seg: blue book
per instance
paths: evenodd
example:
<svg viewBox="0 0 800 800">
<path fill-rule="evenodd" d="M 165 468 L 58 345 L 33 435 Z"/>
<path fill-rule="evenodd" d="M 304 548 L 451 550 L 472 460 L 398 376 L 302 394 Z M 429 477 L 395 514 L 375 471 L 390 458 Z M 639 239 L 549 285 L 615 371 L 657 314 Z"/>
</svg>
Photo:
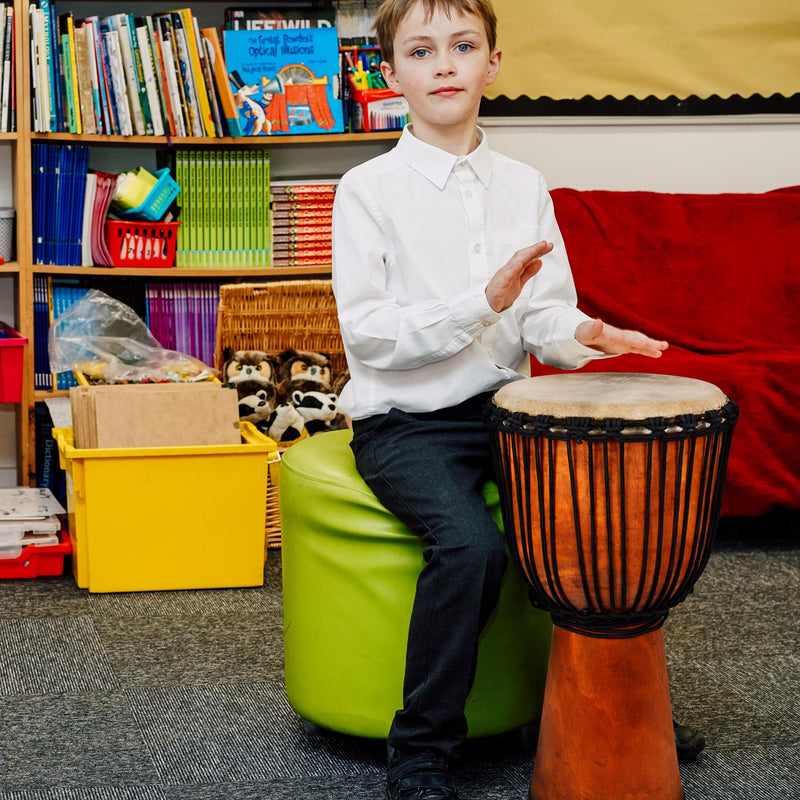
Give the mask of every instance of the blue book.
<svg viewBox="0 0 800 800">
<path fill-rule="evenodd" d="M 240 123 L 245 136 L 313 134 L 344 132 L 342 101 L 337 89 L 341 84 L 339 77 L 340 64 L 337 29 L 329 27 L 271 30 L 224 30 L 224 45 L 225 61 L 234 99 L 239 110 Z"/>
<path fill-rule="evenodd" d="M 58 129 L 58 124 L 56 98 L 56 68 L 55 57 L 57 52 L 54 48 L 53 43 L 52 15 L 50 5 L 50 0 L 39 0 L 39 7 L 43 14 L 45 59 L 47 70 L 47 88 L 50 110 L 47 131 L 55 133 Z"/>
</svg>

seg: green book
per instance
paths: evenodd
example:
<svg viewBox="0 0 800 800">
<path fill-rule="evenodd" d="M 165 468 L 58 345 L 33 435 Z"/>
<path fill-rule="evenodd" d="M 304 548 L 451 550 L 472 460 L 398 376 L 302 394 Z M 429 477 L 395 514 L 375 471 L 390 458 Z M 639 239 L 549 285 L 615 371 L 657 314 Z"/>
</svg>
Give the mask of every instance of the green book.
<svg viewBox="0 0 800 800">
<path fill-rule="evenodd" d="M 78 133 L 76 113 L 76 99 L 74 95 L 73 84 L 72 59 L 68 32 L 65 31 L 60 34 L 60 39 L 64 73 L 68 132 L 72 134 Z M 62 15 L 59 19 L 59 24 L 65 16 L 67 15 Z M 64 20 L 64 28 L 67 24 Z"/>
</svg>

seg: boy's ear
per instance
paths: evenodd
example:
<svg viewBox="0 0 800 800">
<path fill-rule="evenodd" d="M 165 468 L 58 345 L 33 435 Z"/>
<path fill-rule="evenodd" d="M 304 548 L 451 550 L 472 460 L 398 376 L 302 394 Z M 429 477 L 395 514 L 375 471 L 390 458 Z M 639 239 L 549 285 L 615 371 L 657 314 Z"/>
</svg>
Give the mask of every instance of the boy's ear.
<svg viewBox="0 0 800 800">
<path fill-rule="evenodd" d="M 502 55 L 502 51 L 496 48 L 490 56 L 486 83 L 487 86 L 491 84 L 495 81 L 499 71 Z"/>
<path fill-rule="evenodd" d="M 399 81 L 397 79 L 396 74 L 391 64 L 387 61 L 383 61 L 380 66 L 382 74 L 387 85 L 395 94 L 402 95 L 403 93 L 401 89 Z"/>
</svg>

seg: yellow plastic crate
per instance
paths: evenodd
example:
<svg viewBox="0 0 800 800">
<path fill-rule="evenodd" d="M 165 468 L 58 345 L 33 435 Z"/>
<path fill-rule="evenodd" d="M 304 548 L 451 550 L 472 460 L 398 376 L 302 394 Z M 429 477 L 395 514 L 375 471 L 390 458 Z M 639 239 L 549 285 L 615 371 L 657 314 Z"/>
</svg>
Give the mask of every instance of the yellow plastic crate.
<svg viewBox="0 0 800 800">
<path fill-rule="evenodd" d="M 277 457 L 277 446 L 247 422 L 241 422 L 242 441 L 241 445 L 102 449 L 75 449 L 71 428 L 54 428 L 61 465 L 66 472 L 69 532 L 72 546 L 72 570 L 78 587 L 94 592 L 141 591 L 255 586 L 263 584 L 266 496 L 270 460 Z"/>
</svg>

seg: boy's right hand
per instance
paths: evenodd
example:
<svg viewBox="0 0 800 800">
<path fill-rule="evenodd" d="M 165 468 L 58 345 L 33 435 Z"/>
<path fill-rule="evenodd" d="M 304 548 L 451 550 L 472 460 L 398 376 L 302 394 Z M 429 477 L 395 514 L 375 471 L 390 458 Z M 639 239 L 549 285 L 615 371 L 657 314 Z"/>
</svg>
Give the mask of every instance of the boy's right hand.
<svg viewBox="0 0 800 800">
<path fill-rule="evenodd" d="M 504 266 L 497 271 L 486 286 L 485 292 L 489 305 L 496 313 L 500 313 L 512 305 L 519 296 L 525 284 L 541 269 L 542 263 L 541 258 L 553 250 L 553 243 L 543 241 L 517 251 Z"/>
</svg>

